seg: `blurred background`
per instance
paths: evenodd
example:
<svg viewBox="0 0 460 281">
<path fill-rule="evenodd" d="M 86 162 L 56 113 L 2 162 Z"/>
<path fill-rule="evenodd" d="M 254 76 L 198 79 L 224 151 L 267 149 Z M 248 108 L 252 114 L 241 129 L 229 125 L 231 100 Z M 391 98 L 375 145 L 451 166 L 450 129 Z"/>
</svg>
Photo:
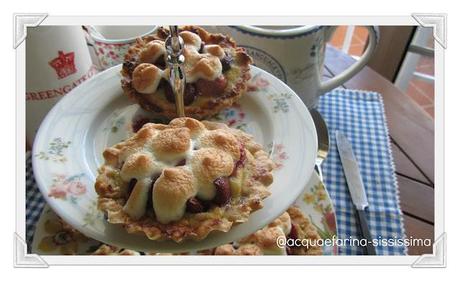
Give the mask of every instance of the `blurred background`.
<svg viewBox="0 0 460 281">
<path fill-rule="evenodd" d="M 367 65 L 392 82 L 403 92 L 407 95 L 421 107 L 421 108 L 434 119 L 434 52 L 433 54 L 434 42 L 433 33 L 431 28 L 426 28 L 410 26 L 380 26 L 381 38 L 376 51 Z M 355 26 L 339 26 L 333 36 L 329 44 L 355 58 L 360 57 L 365 49 L 367 43 L 368 33 L 366 27 Z"/>
</svg>

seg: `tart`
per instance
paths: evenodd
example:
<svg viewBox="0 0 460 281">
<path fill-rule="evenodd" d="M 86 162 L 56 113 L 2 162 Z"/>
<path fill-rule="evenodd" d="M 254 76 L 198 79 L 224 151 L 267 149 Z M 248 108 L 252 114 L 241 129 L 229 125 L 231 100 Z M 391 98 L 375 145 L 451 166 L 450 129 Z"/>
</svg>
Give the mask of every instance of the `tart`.
<svg viewBox="0 0 460 281">
<path fill-rule="evenodd" d="M 240 241 L 227 244 L 208 250 L 199 251 L 198 254 L 205 255 L 322 255 L 322 250 L 318 243 L 314 243 L 321 239 L 316 229 L 311 222 L 302 212 L 298 207 L 293 205 L 289 209 L 267 226 L 260 230 L 240 240 Z M 138 255 L 141 253 L 103 244 L 92 254 L 99 255 Z M 295 239 L 306 239 L 312 242 L 308 245 L 293 247 L 289 247 L 285 246 L 281 248 L 277 246 L 276 241 L 279 237 L 282 239 L 290 238 Z M 148 255 L 171 255 L 169 254 L 151 253 L 142 253 Z M 181 253 L 181 255 L 187 255 L 191 253 Z"/>
<path fill-rule="evenodd" d="M 130 233 L 142 233 L 152 240 L 171 240 L 180 242 L 186 239 L 202 240 L 212 231 L 221 231 L 226 232 L 235 224 L 245 222 L 253 211 L 262 208 L 262 200 L 270 194 L 268 187 L 273 181 L 272 172 L 274 164 L 261 146 L 254 141 L 253 137 L 239 130 L 230 128 L 224 124 L 197 120 L 185 117 L 173 119 L 168 125 L 149 123 L 145 124 L 136 134 L 124 141 L 106 149 L 103 153 L 105 163 L 98 170 L 99 174 L 96 180 L 95 189 L 98 194 L 98 207 L 106 213 L 108 222 L 122 225 Z"/>
<path fill-rule="evenodd" d="M 316 229 L 309 219 L 305 217 L 301 210 L 295 206 L 291 206 L 289 209 L 271 223 L 262 229 L 236 242 L 229 244 L 222 245 L 214 249 L 202 252 L 203 254 L 222 255 L 322 255 L 322 249 L 316 241 L 321 239 Z M 303 245 L 289 247 L 285 245 L 281 247 L 277 244 L 277 239 L 299 239 L 305 241 Z"/>
<path fill-rule="evenodd" d="M 197 26 L 184 26 L 179 29 L 179 35 L 184 41 L 183 54 L 185 58 L 184 69 L 186 76 L 186 85 L 184 95 L 185 115 L 200 120 L 217 113 L 223 109 L 230 106 L 242 96 L 247 91 L 247 82 L 250 78 L 249 66 L 253 61 L 243 48 L 237 47 L 232 38 L 221 34 L 212 34 Z M 166 63 L 167 54 L 165 46 L 165 41 L 169 34 L 169 30 L 161 27 L 154 34 L 138 39 L 136 43 L 130 47 L 125 57 L 121 73 L 122 77 L 121 83 L 125 94 L 140 105 L 144 109 L 157 115 L 171 119 L 176 117 L 175 97 L 169 82 L 169 68 Z"/>
<path fill-rule="evenodd" d="M 105 244 L 101 244 L 98 249 L 91 254 L 94 255 L 121 255 L 136 256 L 141 255 L 140 252 L 135 251 L 127 249 L 120 248 L 118 247 Z"/>
</svg>

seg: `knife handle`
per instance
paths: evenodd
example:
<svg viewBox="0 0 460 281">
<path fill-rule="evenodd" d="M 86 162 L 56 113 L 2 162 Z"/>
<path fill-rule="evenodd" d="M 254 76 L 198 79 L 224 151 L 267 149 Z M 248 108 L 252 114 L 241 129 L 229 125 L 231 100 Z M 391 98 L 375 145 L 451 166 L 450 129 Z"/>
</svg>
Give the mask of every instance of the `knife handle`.
<svg viewBox="0 0 460 281">
<path fill-rule="evenodd" d="M 358 227 L 362 238 L 366 239 L 368 242 L 364 248 L 365 254 L 368 255 L 376 255 L 376 252 L 374 247 L 372 243 L 372 237 L 370 232 L 369 229 L 366 217 L 366 214 L 364 210 L 360 210 L 356 209 L 356 211 L 358 222 Z"/>
</svg>

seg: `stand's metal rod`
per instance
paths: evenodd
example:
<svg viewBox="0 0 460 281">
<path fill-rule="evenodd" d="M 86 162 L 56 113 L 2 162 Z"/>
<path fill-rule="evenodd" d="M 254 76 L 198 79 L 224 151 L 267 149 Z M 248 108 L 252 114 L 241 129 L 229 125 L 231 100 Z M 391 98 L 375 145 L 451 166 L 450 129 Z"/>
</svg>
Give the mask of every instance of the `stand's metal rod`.
<svg viewBox="0 0 460 281">
<path fill-rule="evenodd" d="M 168 54 L 167 61 L 170 70 L 169 81 L 175 96 L 176 112 L 179 117 L 185 117 L 184 102 L 184 93 L 186 81 L 185 72 L 183 68 L 183 64 L 185 60 L 183 54 L 183 49 L 184 45 L 183 40 L 178 34 L 178 26 L 169 26 L 170 31 L 170 35 L 166 40 L 166 49 Z"/>
</svg>

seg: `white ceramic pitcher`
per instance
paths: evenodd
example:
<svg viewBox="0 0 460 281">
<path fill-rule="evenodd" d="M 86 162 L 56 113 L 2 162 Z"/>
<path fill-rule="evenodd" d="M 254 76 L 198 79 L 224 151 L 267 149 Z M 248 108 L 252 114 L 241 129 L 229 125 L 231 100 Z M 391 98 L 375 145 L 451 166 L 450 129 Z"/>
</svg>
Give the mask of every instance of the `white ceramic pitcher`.
<svg viewBox="0 0 460 281">
<path fill-rule="evenodd" d="M 363 68 L 370 58 L 378 42 L 378 28 L 373 26 L 367 26 L 369 33 L 369 44 L 360 59 L 348 69 L 327 81 L 321 81 L 325 55 L 326 44 L 336 28 L 335 26 L 218 26 L 210 28 L 233 37 L 239 46 L 245 47 L 248 53 L 253 57 L 255 65 L 273 74 L 286 83 L 299 95 L 308 108 L 312 108 L 316 106 L 319 96 L 339 86 L 354 76 L 357 72 Z"/>
<path fill-rule="evenodd" d="M 68 93 L 75 87 L 92 77 L 97 71 L 92 62 L 82 28 L 78 25 L 60 26 L 48 26 L 45 25 L 37 27 L 29 27 L 27 31 L 26 48 L 26 132 L 28 144 L 32 145 L 36 133 L 43 119 L 50 110 L 62 97 Z"/>
</svg>

